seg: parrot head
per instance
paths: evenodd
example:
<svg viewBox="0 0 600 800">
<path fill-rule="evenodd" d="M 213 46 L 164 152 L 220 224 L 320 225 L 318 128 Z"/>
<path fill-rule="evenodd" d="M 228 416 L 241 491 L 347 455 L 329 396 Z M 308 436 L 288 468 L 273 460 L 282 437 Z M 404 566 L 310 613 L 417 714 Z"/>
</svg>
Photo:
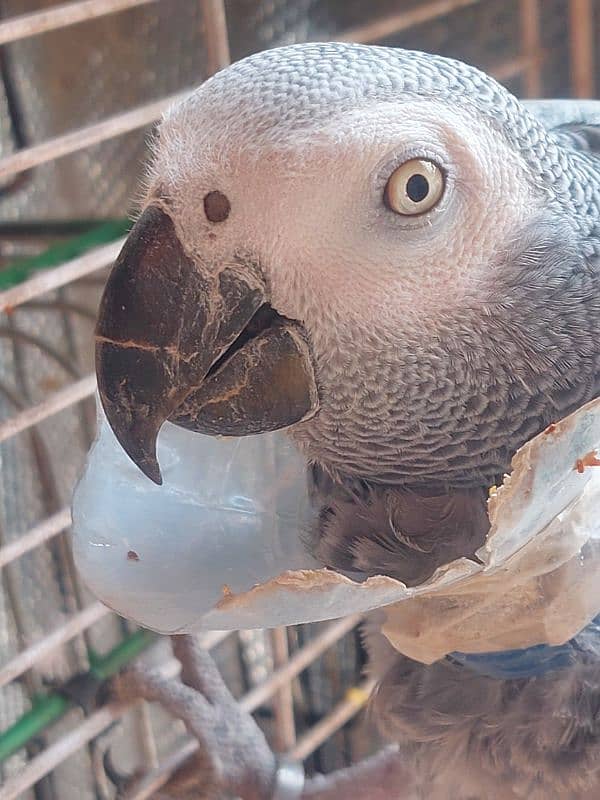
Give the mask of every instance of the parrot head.
<svg viewBox="0 0 600 800">
<path fill-rule="evenodd" d="M 567 150 L 502 87 L 479 71 L 458 62 L 416 52 L 342 44 L 310 44 L 282 48 L 254 55 L 217 74 L 165 115 L 157 131 L 142 210 L 111 273 L 102 299 L 96 335 L 96 362 L 100 397 L 109 421 L 123 448 L 151 479 L 161 481 L 154 445 L 165 420 L 206 434 L 238 436 L 286 428 L 310 458 L 332 471 L 381 482 L 465 484 L 492 480 L 504 471 L 514 450 L 543 427 L 596 394 L 597 348 L 594 342 L 600 294 L 590 260 L 597 257 L 598 198 L 589 187 L 594 178 L 583 156 Z"/>
</svg>

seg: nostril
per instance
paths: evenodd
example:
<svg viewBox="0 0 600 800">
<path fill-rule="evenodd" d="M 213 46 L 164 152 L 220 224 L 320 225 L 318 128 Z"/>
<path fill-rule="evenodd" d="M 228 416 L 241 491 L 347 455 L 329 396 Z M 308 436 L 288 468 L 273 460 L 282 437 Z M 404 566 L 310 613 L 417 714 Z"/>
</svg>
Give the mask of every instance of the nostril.
<svg viewBox="0 0 600 800">
<path fill-rule="evenodd" d="M 226 220 L 229 215 L 231 208 L 229 200 L 225 194 L 215 189 L 204 196 L 204 209 L 206 217 L 209 221 L 217 223 Z"/>
</svg>

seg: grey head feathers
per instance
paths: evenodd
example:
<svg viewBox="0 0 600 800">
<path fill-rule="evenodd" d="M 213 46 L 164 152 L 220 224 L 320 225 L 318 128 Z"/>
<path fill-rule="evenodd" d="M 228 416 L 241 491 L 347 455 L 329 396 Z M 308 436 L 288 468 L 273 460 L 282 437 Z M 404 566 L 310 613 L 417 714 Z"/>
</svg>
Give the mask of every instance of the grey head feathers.
<svg viewBox="0 0 600 800">
<path fill-rule="evenodd" d="M 551 195 L 584 236 L 589 234 L 600 211 L 600 164 L 590 162 L 585 153 L 565 149 L 549 128 L 554 126 L 556 113 L 519 103 L 505 88 L 488 75 L 459 61 L 416 51 L 333 42 L 296 45 L 269 50 L 247 57 L 203 84 L 197 92 L 216 99 L 224 136 L 230 128 L 238 136 L 234 119 L 245 120 L 245 109 L 252 108 L 253 137 L 263 132 L 271 138 L 276 128 L 284 136 L 286 129 L 310 128 L 352 108 L 360 108 L 371 102 L 397 102 L 399 98 L 438 98 L 447 104 L 458 103 L 486 117 L 488 121 L 524 158 L 531 168 L 533 179 L 552 189 Z M 571 113 L 585 113 L 581 106 L 571 106 Z M 194 95 L 182 105 L 194 102 Z M 574 203 L 578 214 L 572 214 Z"/>
</svg>

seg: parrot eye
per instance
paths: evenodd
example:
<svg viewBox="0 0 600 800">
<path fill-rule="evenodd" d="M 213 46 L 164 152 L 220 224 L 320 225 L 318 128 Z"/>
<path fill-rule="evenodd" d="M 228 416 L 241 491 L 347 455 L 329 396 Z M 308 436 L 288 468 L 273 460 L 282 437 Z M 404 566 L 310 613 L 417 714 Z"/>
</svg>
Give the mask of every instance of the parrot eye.
<svg viewBox="0 0 600 800">
<path fill-rule="evenodd" d="M 397 168 L 390 177 L 386 186 L 384 196 L 385 203 L 390 210 L 405 216 L 413 216 L 422 214 L 432 209 L 438 202 L 442 196 L 445 184 L 443 172 L 437 164 L 428 160 L 416 158 L 408 161 Z"/>
</svg>

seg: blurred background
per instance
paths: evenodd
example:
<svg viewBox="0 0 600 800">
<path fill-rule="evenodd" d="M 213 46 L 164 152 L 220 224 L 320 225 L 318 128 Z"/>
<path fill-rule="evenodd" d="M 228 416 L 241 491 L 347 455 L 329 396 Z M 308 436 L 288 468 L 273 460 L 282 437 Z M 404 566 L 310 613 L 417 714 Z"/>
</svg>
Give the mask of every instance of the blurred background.
<svg viewBox="0 0 600 800">
<path fill-rule="evenodd" d="M 0 799 L 67 800 L 115 797 L 115 790 L 105 771 L 107 749 L 119 770 L 145 772 L 146 779 L 126 795 L 132 800 L 155 796 L 187 751 L 183 727 L 145 704 L 131 709 L 87 704 L 82 687 L 93 687 L 140 652 L 173 675 L 175 667 L 167 644 L 112 615 L 79 584 L 68 547 L 70 495 L 94 434 L 92 334 L 97 302 L 110 265 L 129 226 L 153 122 L 173 100 L 223 66 L 257 50 L 301 41 L 344 40 L 420 49 L 462 59 L 488 71 L 521 97 L 595 97 L 600 87 L 600 0 L 369 0 L 78 0 L 60 5 L 49 0 L 0 0 L 0 615 Z M 257 631 L 211 636 L 208 642 L 236 696 L 246 695 L 275 748 L 306 759 L 307 770 L 329 771 L 363 757 L 379 744 L 362 710 L 368 687 L 363 682 L 364 655 L 354 619 L 269 632 Z"/>
</svg>

